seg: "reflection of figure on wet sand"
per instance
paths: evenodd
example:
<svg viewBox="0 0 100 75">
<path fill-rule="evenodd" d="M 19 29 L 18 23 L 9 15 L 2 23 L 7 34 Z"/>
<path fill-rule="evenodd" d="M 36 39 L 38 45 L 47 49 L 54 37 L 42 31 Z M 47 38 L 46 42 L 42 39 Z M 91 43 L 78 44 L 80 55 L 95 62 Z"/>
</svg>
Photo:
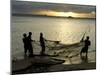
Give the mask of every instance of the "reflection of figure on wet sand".
<svg viewBox="0 0 100 75">
<path fill-rule="evenodd" d="M 41 55 L 44 55 L 45 53 L 45 40 L 43 36 L 43 33 L 40 33 L 40 43 L 42 51 L 41 49 Z"/>
<path fill-rule="evenodd" d="M 33 57 L 33 50 L 32 43 L 33 41 L 31 37 L 32 36 L 32 32 L 29 32 L 29 34 L 27 38 L 28 38 L 28 47 L 30 55 L 29 53 L 30 58 L 32 55 Z"/>
<path fill-rule="evenodd" d="M 85 41 L 84 42 L 84 46 L 81 51 L 80 54 L 81 57 L 83 53 L 85 53 L 87 58 L 88 53 L 88 48 L 91 44 L 90 39 L 89 41 L 89 36 L 87 36 Z"/>
<path fill-rule="evenodd" d="M 81 56 L 82 63 L 88 63 L 88 57 L 86 56 Z"/>
<path fill-rule="evenodd" d="M 26 55 L 27 54 L 28 46 L 28 41 L 26 33 L 23 34 L 23 40 L 22 38 L 24 45 L 24 54 Z"/>
</svg>

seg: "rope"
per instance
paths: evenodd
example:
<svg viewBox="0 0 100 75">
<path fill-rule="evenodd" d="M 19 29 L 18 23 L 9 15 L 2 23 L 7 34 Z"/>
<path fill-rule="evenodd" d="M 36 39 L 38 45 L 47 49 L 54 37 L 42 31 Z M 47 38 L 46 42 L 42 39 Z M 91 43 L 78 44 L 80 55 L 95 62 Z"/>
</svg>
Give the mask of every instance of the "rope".
<svg viewBox="0 0 100 75">
<path fill-rule="evenodd" d="M 35 44 L 39 46 L 41 45 L 38 43 L 40 41 L 33 41 L 34 43 Z M 48 46 L 46 41 L 44 42 L 46 43 L 45 46 L 46 47 L 50 49 L 53 47 Z"/>
</svg>

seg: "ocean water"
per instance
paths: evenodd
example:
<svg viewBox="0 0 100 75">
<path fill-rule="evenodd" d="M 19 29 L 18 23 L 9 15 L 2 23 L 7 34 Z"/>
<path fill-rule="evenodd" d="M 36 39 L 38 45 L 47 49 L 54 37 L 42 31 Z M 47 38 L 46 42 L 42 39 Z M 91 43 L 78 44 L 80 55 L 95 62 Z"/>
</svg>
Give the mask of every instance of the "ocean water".
<svg viewBox="0 0 100 75">
<path fill-rule="evenodd" d="M 96 35 L 95 37 L 96 33 L 95 30 L 96 26 L 95 19 L 78 19 L 64 18 L 60 18 L 44 17 L 28 17 L 16 16 L 12 16 L 11 29 L 11 47 L 12 45 L 11 49 L 12 55 L 13 57 L 17 57 L 21 55 L 23 55 L 24 51 L 22 39 L 23 37 L 23 33 L 27 33 L 31 31 L 33 33 L 32 38 L 34 40 L 39 41 L 40 32 L 42 32 L 43 33 L 45 38 L 49 40 L 58 40 L 62 42 L 60 43 L 66 44 L 70 44 L 74 43 L 79 42 L 85 32 L 87 34 L 84 36 L 90 36 L 91 45 L 89 49 L 89 51 L 95 51 L 96 49 L 95 45 L 96 43 L 95 44 L 96 40 L 95 42 Z M 39 48 L 35 48 L 35 46 L 33 47 L 34 49 L 34 53 L 39 54 L 39 53 L 41 49 Z"/>
</svg>

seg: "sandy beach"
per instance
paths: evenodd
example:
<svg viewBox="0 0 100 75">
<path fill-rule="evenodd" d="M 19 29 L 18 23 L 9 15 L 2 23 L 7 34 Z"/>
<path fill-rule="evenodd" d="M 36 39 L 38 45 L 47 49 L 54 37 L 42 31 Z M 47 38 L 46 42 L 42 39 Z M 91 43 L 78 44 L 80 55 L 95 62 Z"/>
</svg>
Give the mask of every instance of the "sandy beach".
<svg viewBox="0 0 100 75">
<path fill-rule="evenodd" d="M 68 71 L 81 70 L 85 70 L 96 69 L 96 63 L 94 62 L 90 63 L 86 63 L 76 64 L 66 65 L 62 64 L 60 65 L 56 65 L 52 67 L 51 66 L 49 70 L 50 72 L 53 71 L 51 72 L 62 71 Z"/>
<path fill-rule="evenodd" d="M 71 71 L 84 70 L 89 70 L 96 69 L 96 63 L 95 62 L 91 63 L 77 64 L 66 65 L 62 64 L 56 65 L 49 66 L 51 65 L 47 65 L 43 66 L 45 65 L 39 66 L 35 67 L 37 66 L 33 66 L 29 67 L 29 69 L 17 71 L 12 73 L 15 74 L 21 74 L 34 73 L 41 73 L 50 72 L 54 72 L 67 71 Z"/>
<path fill-rule="evenodd" d="M 72 58 L 66 58 L 66 60 L 62 60 L 62 59 L 58 57 L 57 59 L 57 57 L 47 56 L 36 56 L 29 59 L 29 58 L 17 60 L 18 61 L 13 61 L 12 64 L 12 73 L 15 74 L 21 74 L 34 73 L 38 73 L 51 72 L 66 71 L 82 70 L 85 70 L 96 69 L 96 65 L 95 58 L 91 56 L 95 55 L 95 52 L 90 52 L 88 58 L 89 59 L 80 58 L 80 57 L 79 55 Z M 91 57 L 93 58 L 90 58 Z"/>
</svg>

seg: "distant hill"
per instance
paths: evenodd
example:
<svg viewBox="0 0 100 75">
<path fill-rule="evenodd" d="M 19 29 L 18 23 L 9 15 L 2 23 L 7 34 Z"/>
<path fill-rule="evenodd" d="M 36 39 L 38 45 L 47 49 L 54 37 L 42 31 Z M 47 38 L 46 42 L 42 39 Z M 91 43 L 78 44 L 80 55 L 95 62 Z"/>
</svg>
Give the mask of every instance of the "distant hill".
<svg viewBox="0 0 100 75">
<path fill-rule="evenodd" d="M 94 18 L 88 18 L 76 17 L 69 16 L 67 17 L 58 16 L 54 16 L 42 15 L 30 14 L 18 14 L 15 13 L 11 15 L 14 16 L 21 16 L 32 17 L 36 16 L 37 17 L 47 17 L 60 18 L 65 18 L 78 19 L 96 19 Z"/>
</svg>

